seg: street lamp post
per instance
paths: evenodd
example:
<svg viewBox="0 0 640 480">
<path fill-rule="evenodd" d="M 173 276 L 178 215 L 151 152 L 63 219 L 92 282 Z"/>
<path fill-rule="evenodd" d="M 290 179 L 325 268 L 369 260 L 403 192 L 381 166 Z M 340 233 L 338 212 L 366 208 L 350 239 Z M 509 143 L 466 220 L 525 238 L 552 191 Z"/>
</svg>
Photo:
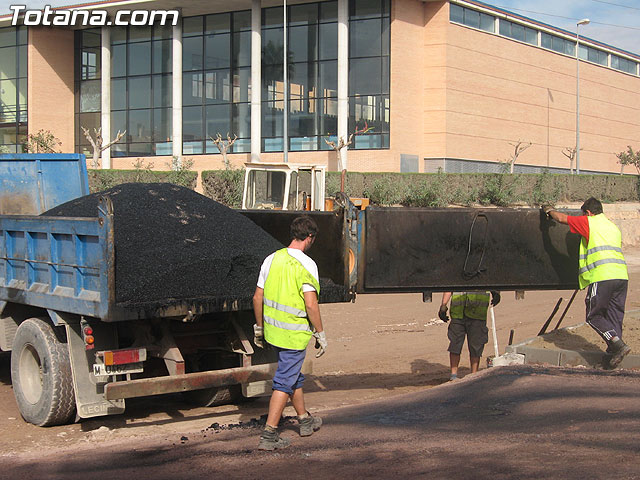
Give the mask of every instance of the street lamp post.
<svg viewBox="0 0 640 480">
<path fill-rule="evenodd" d="M 580 174 L 580 146 L 579 107 L 580 103 L 579 84 L 579 66 L 580 62 L 579 53 L 579 25 L 586 25 L 590 23 L 590 19 L 583 19 L 578 21 L 576 25 L 576 98 L 576 170 L 576 174 Z"/>
</svg>

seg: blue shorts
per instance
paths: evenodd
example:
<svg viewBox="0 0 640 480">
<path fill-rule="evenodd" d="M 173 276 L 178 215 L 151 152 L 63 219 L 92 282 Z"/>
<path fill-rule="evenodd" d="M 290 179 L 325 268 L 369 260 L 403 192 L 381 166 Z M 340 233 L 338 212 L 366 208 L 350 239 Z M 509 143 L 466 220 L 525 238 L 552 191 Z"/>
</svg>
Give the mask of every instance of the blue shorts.
<svg viewBox="0 0 640 480">
<path fill-rule="evenodd" d="M 278 354 L 278 366 L 275 374 L 273 378 L 273 384 L 272 389 L 284 392 L 291 395 L 297 389 L 302 388 L 305 378 L 301 371 L 302 365 L 306 355 L 306 350 L 292 350 L 275 347 Z"/>
</svg>

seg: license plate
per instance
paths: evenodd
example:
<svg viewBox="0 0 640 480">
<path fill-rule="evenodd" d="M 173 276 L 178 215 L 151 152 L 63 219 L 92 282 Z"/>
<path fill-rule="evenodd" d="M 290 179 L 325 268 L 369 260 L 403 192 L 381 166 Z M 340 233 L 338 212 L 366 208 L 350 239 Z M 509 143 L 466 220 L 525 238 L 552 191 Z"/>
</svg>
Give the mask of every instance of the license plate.
<svg viewBox="0 0 640 480">
<path fill-rule="evenodd" d="M 135 373 L 140 373 L 144 371 L 143 365 L 142 361 L 137 363 L 135 363 L 116 365 L 106 365 L 99 363 L 93 364 L 93 372 L 95 376 L 105 376 L 126 374 Z"/>
</svg>

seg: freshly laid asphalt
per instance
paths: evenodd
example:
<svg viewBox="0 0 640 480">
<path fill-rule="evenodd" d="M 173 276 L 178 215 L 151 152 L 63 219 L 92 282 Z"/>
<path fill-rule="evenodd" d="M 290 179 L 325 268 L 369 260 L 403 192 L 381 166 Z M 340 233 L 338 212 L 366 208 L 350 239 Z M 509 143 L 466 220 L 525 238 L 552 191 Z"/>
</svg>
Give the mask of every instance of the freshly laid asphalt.
<svg viewBox="0 0 640 480">
<path fill-rule="evenodd" d="M 440 386 L 372 403 L 322 412 L 324 426 L 311 437 L 302 438 L 297 435 L 297 424 L 288 422 L 281 433 L 293 443 L 287 449 L 271 452 L 256 451 L 260 429 L 255 421 L 233 426 L 213 425 L 205 430 L 181 435 L 132 439 L 124 443 L 94 442 L 64 450 L 0 457 L 0 477 L 29 479 L 140 478 L 168 479 L 183 478 L 351 478 L 562 479 L 640 479 L 640 373 L 626 370 L 612 371 L 525 366 L 491 368 Z"/>
</svg>

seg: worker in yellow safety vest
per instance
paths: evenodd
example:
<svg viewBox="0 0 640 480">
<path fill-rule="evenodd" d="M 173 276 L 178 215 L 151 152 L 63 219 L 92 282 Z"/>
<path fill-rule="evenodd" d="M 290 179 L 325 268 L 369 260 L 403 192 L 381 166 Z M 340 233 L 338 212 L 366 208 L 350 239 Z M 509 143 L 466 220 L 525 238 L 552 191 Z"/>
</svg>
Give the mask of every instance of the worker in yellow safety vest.
<svg viewBox="0 0 640 480">
<path fill-rule="evenodd" d="M 477 373 L 485 344 L 488 342 L 488 330 L 486 322 L 489 305 L 497 305 L 500 301 L 500 292 L 470 291 L 468 292 L 444 292 L 439 312 L 439 318 L 446 322 L 450 321 L 447 315 L 447 304 L 451 301 L 450 315 L 452 320 L 448 328 L 450 367 L 450 380 L 456 380 L 458 376 L 458 369 L 463 345 L 466 336 L 470 359 L 471 373 Z"/>
<path fill-rule="evenodd" d="M 622 341 L 623 322 L 628 285 L 628 273 L 621 246 L 621 233 L 617 226 L 604 215 L 601 202 L 592 197 L 585 201 L 581 208 L 583 216 L 570 216 L 556 210 L 550 206 L 542 206 L 543 212 L 550 218 L 558 222 L 569 225 L 570 231 L 581 235 L 578 264 L 579 268 L 578 278 L 580 290 L 587 287 L 586 299 L 586 321 L 603 339 L 607 345 L 606 353 L 609 354 L 609 366 L 615 369 L 632 349 Z"/>
<path fill-rule="evenodd" d="M 316 348 L 320 349 L 316 357 L 324 354 L 327 344 L 318 304 L 320 288 L 317 264 L 305 253 L 313 244 L 318 232 L 318 227 L 312 218 L 306 215 L 295 218 L 290 226 L 291 242 L 288 247 L 277 251 L 266 258 L 262 265 L 253 299 L 253 306 L 256 323 L 254 327 L 254 342 L 257 347 L 265 348 L 265 341 L 277 350 L 278 364 L 273 380 L 272 392 L 267 420 L 258 445 L 259 450 L 273 450 L 286 447 L 291 442 L 279 436 L 278 427 L 283 411 L 289 398 L 298 416 L 301 436 L 308 436 L 320 428 L 322 421 L 320 417 L 310 415 L 305 406 L 303 391 L 304 376 L 301 371 L 308 343 L 313 336 L 316 341 Z"/>
</svg>

